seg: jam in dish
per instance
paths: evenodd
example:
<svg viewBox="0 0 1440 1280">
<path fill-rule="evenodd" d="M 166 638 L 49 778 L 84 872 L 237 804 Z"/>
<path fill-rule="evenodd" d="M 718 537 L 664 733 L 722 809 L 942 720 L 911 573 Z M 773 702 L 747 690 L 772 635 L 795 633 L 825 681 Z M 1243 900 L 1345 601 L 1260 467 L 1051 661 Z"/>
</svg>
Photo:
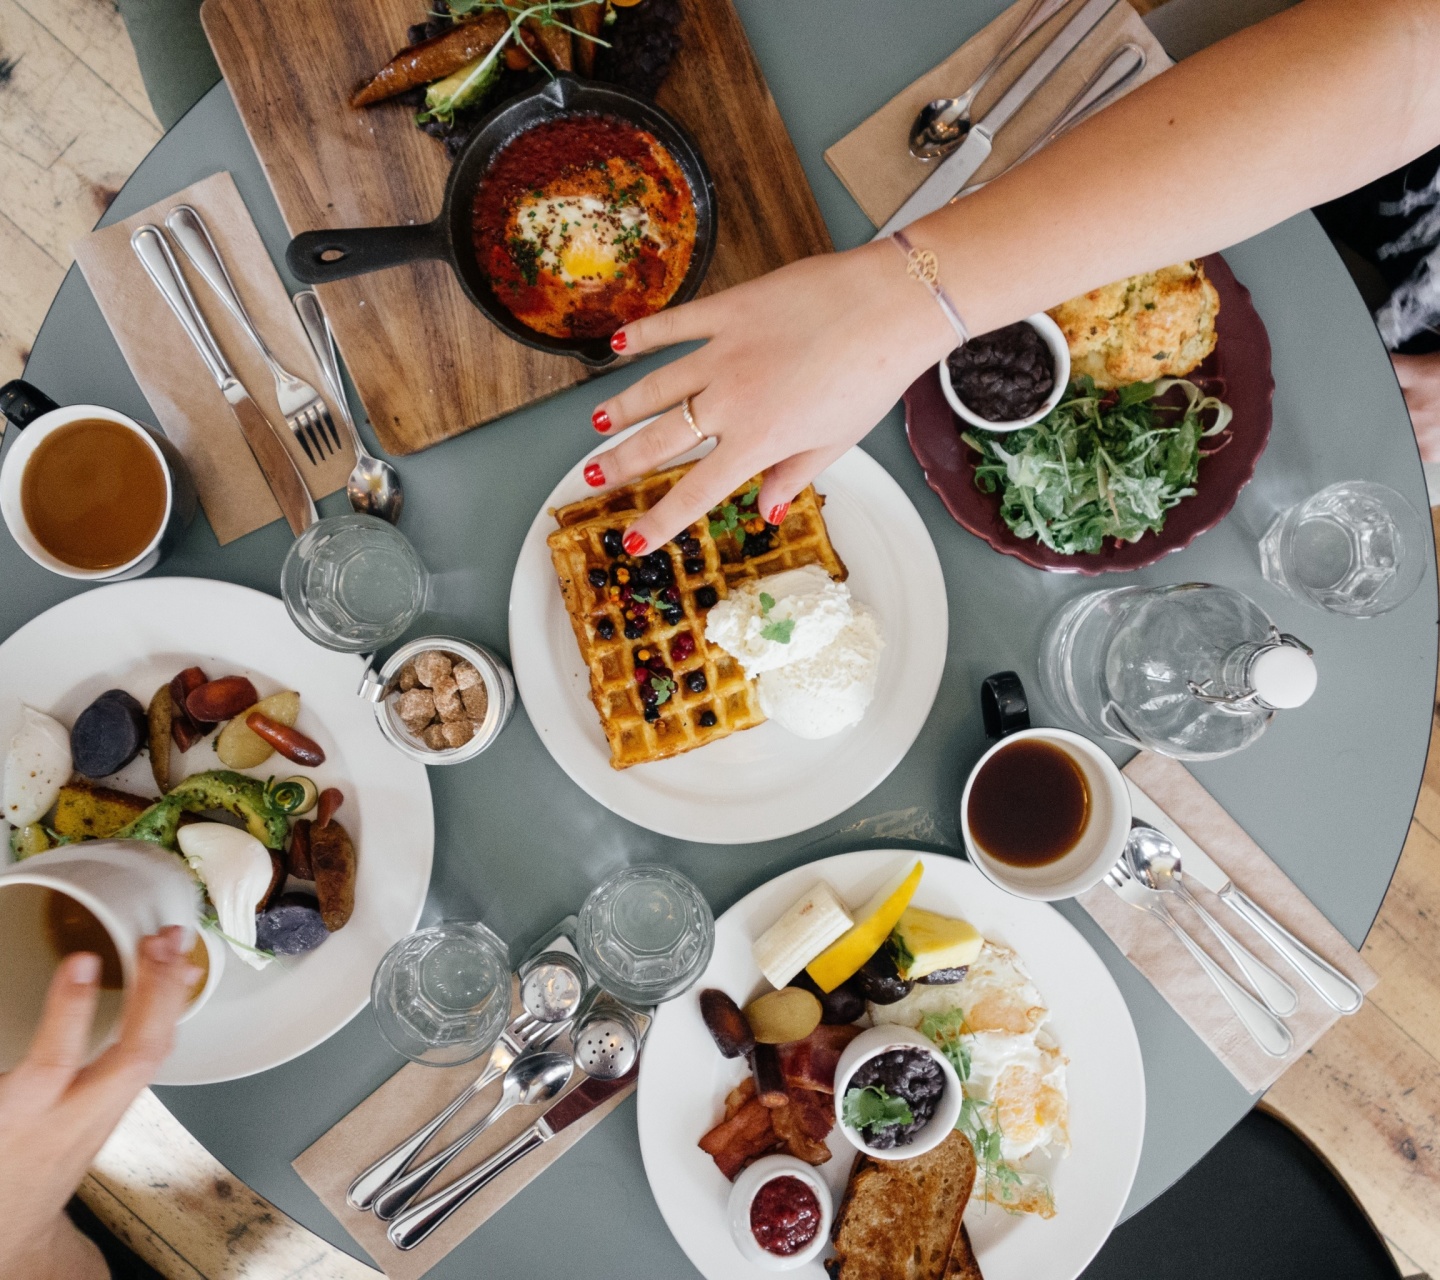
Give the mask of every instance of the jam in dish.
<svg viewBox="0 0 1440 1280">
<path fill-rule="evenodd" d="M 820 1204 L 813 1190 L 799 1178 L 785 1174 L 764 1183 L 754 1197 L 750 1209 L 751 1230 L 760 1247 L 770 1253 L 784 1257 L 794 1255 L 808 1246 L 820 1230 L 822 1216 Z"/>
<path fill-rule="evenodd" d="M 952 384 L 961 401 L 974 413 L 990 422 L 1011 422 L 1026 418 L 1041 408 L 1054 387 L 1054 357 L 1042 336 L 1029 322 L 1021 321 L 977 338 L 951 353 L 947 359 Z"/>
<path fill-rule="evenodd" d="M 504 146 L 479 184 L 473 207 L 473 234 L 478 261 L 500 301 L 524 324 L 541 333 L 560 338 L 608 338 L 628 322 L 664 308 L 685 279 L 694 247 L 697 219 L 691 190 L 675 159 L 654 136 L 624 121 L 596 115 L 576 115 L 551 120 L 526 130 Z"/>
</svg>

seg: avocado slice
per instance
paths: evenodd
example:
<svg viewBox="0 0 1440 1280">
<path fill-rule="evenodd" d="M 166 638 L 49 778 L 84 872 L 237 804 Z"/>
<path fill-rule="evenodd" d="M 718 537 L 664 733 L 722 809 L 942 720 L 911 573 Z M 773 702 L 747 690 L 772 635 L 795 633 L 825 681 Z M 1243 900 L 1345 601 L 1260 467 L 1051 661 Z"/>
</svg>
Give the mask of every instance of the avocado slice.
<svg viewBox="0 0 1440 1280">
<path fill-rule="evenodd" d="M 263 782 L 231 770 L 215 770 L 194 775 L 181 782 L 164 797 L 114 834 L 114 838 L 150 841 L 172 849 L 177 847 L 176 835 L 181 814 L 225 810 L 243 818 L 250 833 L 270 850 L 283 850 L 289 827 L 287 817 L 270 806 Z"/>
</svg>

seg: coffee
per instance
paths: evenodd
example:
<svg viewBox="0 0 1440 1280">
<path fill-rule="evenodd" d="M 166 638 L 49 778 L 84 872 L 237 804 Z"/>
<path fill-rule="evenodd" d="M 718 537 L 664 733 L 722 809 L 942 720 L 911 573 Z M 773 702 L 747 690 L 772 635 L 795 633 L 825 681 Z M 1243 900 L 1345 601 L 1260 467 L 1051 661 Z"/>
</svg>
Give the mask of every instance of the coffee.
<svg viewBox="0 0 1440 1280">
<path fill-rule="evenodd" d="M 140 556 L 158 535 L 166 515 L 167 485 L 164 468 L 147 442 L 128 426 L 104 419 L 82 419 L 57 428 L 41 441 L 26 463 L 21 480 L 21 507 L 24 519 L 37 542 L 48 554 L 78 570 L 103 570 L 119 568 Z"/>
<path fill-rule="evenodd" d="M 105 926 L 87 907 L 68 895 L 52 889 L 46 889 L 45 918 L 48 938 L 57 955 L 62 959 L 74 953 L 87 952 L 99 955 L 101 962 L 100 987 L 105 990 L 120 990 L 124 984 L 121 960 L 114 942 Z"/>
<path fill-rule="evenodd" d="M 1023 738 L 996 751 L 973 778 L 966 817 L 973 840 L 991 858 L 1014 867 L 1037 867 L 1053 863 L 1075 848 L 1085 831 L 1091 812 L 1091 798 L 1084 772 L 1068 751 L 1042 738 Z"/>
</svg>

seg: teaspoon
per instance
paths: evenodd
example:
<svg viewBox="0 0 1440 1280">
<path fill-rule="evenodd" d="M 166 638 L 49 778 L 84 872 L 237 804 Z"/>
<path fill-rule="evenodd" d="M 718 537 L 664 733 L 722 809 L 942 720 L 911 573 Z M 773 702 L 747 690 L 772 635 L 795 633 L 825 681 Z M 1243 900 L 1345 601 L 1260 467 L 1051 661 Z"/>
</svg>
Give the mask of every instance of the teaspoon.
<svg viewBox="0 0 1440 1280">
<path fill-rule="evenodd" d="M 995 73 L 1027 38 L 1065 6 L 1070 0 L 1035 0 L 1025 17 L 968 89 L 957 97 L 933 99 L 918 114 L 910 132 L 909 149 L 913 156 L 927 160 L 942 157 L 964 140 L 971 128 L 971 113 L 975 98 Z"/>
<path fill-rule="evenodd" d="M 354 511 L 375 516 L 394 524 L 398 523 L 404 503 L 404 492 L 399 474 L 392 464 L 369 453 L 363 445 L 344 392 L 332 333 L 313 290 L 304 290 L 294 296 L 293 303 L 351 440 L 356 460 L 346 486 L 347 496 Z"/>
</svg>

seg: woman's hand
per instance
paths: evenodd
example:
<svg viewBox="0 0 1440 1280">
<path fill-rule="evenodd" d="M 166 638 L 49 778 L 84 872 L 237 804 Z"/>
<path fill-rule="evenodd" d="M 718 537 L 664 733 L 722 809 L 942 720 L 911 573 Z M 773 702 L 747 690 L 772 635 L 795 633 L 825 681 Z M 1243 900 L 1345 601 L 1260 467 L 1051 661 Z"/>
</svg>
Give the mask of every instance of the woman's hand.
<svg viewBox="0 0 1440 1280">
<path fill-rule="evenodd" d="M 632 524 L 624 545 L 633 555 L 663 544 L 757 473 L 766 473 L 758 508 L 773 524 L 783 518 L 783 509 L 812 478 L 863 437 L 889 411 L 913 380 L 956 345 L 955 334 L 927 290 L 906 275 L 904 257 L 893 244 L 882 242 L 844 253 L 805 259 L 724 292 L 631 323 L 614 341 L 628 356 L 695 339 L 709 339 L 704 347 L 658 370 L 598 407 L 594 419 L 598 430 L 618 430 L 660 413 L 662 417 L 587 467 L 587 479 L 596 486 L 625 483 L 692 449 L 698 441 L 678 406 L 688 395 L 699 430 L 718 444 L 658 505 Z"/>
<path fill-rule="evenodd" d="M 85 1063 L 99 991 L 100 959 L 89 952 L 70 955 L 59 967 L 49 989 L 41 1022 L 26 1057 L 0 1080 L 0 1204 L 5 1207 L 0 1232 L 0 1275 L 73 1280 L 109 1274 L 97 1250 L 69 1224 L 62 1211 L 112 1129 L 170 1052 L 175 1025 L 200 974 L 185 956 L 183 929 L 171 927 L 141 941 L 135 984 L 127 996 L 118 1040 L 87 1067 Z"/>
<path fill-rule="evenodd" d="M 1423 460 L 1430 462 L 1440 462 L 1440 351 L 1423 355 L 1408 355 L 1394 354 L 1391 358 L 1406 401 Z"/>
</svg>

